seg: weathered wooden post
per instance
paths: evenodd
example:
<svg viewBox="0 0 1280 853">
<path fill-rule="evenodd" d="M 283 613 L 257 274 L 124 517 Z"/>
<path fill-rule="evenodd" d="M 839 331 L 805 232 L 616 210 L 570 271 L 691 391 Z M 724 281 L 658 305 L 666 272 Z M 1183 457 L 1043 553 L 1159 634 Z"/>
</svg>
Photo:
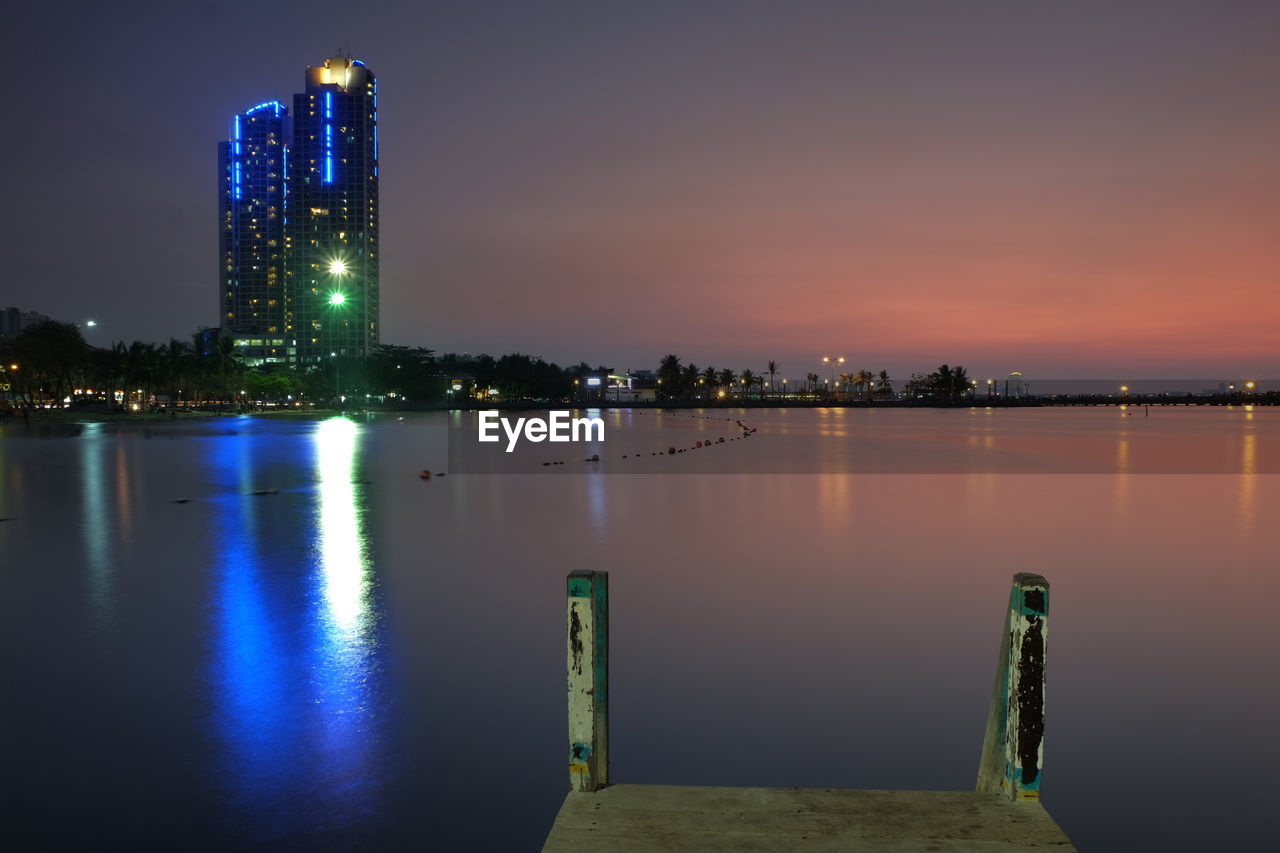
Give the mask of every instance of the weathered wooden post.
<svg viewBox="0 0 1280 853">
<path fill-rule="evenodd" d="M 569 768 L 570 788 L 572 792 L 592 792 L 608 784 L 608 573 L 603 571 L 573 571 L 567 577 L 567 653 Z"/>
<path fill-rule="evenodd" d="M 1004 793 L 1011 800 L 1039 800 L 1042 771 L 1045 699 L 1045 669 L 1049 582 L 1040 575 L 1019 573 L 1015 575 L 1001 645 L 977 783 L 977 791 Z"/>
</svg>

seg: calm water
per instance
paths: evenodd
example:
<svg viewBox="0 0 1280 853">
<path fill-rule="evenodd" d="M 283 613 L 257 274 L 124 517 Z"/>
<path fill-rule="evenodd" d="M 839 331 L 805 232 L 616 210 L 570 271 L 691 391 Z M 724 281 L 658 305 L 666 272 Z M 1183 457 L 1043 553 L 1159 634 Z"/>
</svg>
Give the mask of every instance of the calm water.
<svg viewBox="0 0 1280 853">
<path fill-rule="evenodd" d="M 581 476 L 501 475 L 418 479 L 419 469 L 445 467 L 444 415 L 302 422 L 228 418 L 142 429 L 105 423 L 65 437 L 6 423 L 0 433 L 0 605 L 5 844 L 206 847 L 534 850 L 541 844 L 565 791 L 563 575 L 574 568 L 608 569 L 613 602 L 612 775 L 617 782 L 967 789 L 975 778 L 1009 577 L 1016 571 L 1040 571 L 1053 582 L 1044 803 L 1083 850 L 1264 849 L 1272 834 L 1271 770 L 1280 756 L 1274 617 L 1280 411 L 1235 409 L 1160 411 L 1140 420 L 1111 409 L 1011 411 L 749 411 L 755 437 L 665 459 L 633 454 L 737 431 L 689 413 L 609 415 L 610 441 L 599 466 L 583 465 L 579 447 L 563 453 Z"/>
</svg>

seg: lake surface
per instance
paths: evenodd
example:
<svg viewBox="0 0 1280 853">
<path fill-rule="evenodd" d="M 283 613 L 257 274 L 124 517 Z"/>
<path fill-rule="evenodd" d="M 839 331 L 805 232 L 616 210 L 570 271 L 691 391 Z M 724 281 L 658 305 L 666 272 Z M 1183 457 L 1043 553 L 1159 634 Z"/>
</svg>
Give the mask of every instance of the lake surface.
<svg viewBox="0 0 1280 853">
<path fill-rule="evenodd" d="M 469 416 L 440 414 L 317 421 L 226 418 L 149 426 L 87 424 L 77 436 L 7 422 L 0 435 L 0 609 L 5 839 L 47 847 L 122 844 L 179 848 L 536 850 L 566 791 L 564 574 L 575 569 L 608 569 L 612 596 L 611 778 L 632 783 L 969 789 L 976 774 L 1009 580 L 1016 571 L 1042 572 L 1052 582 L 1043 803 L 1082 850 L 1264 849 L 1272 840 L 1271 771 L 1280 755 L 1275 522 L 1280 503 L 1280 411 L 1208 410 L 779 410 L 605 413 L 607 442 L 503 461 L 519 473 L 418 478 L 420 469 L 445 469 Z M 742 440 L 737 418 L 758 431 Z"/>
</svg>

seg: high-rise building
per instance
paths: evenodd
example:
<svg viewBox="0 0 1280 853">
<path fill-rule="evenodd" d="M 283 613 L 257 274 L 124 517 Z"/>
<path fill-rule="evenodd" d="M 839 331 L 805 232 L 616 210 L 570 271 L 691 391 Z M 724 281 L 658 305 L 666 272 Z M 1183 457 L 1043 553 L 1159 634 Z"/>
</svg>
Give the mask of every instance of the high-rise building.
<svg viewBox="0 0 1280 853">
<path fill-rule="evenodd" d="M 313 364 L 333 356 L 366 356 L 379 344 L 379 239 L 377 104 L 377 78 L 361 61 L 339 56 L 306 69 L 306 92 L 294 95 L 292 143 L 289 150 L 287 216 L 288 257 L 286 275 L 299 363 Z"/>
<path fill-rule="evenodd" d="M 16 337 L 27 329 L 51 320 L 50 316 L 34 311 L 22 311 L 15 307 L 8 307 L 0 310 L 0 339 L 10 337 Z"/>
<path fill-rule="evenodd" d="M 286 107 L 276 100 L 257 105 L 233 117 L 227 140 L 219 143 L 221 256 L 221 331 L 235 342 L 237 353 L 248 363 L 293 361 L 290 308 L 285 276 L 288 116 Z"/>
</svg>

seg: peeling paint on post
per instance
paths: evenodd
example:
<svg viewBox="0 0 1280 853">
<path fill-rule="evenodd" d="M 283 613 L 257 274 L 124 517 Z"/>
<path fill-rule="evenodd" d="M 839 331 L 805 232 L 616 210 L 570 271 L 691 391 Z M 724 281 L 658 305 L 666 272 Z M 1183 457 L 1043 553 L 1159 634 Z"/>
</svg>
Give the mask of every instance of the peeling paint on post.
<svg viewBox="0 0 1280 853">
<path fill-rule="evenodd" d="M 1012 800 L 1024 799 L 1039 800 L 1042 772 L 1045 699 L 1045 671 L 1049 583 L 1043 576 L 1019 573 L 1015 575 L 1001 645 L 977 784 L 978 791 L 1002 792 Z"/>
<path fill-rule="evenodd" d="M 601 571 L 574 571 L 567 576 L 567 656 L 569 763 L 570 790 L 574 792 L 592 792 L 608 784 L 608 573 Z"/>
</svg>

